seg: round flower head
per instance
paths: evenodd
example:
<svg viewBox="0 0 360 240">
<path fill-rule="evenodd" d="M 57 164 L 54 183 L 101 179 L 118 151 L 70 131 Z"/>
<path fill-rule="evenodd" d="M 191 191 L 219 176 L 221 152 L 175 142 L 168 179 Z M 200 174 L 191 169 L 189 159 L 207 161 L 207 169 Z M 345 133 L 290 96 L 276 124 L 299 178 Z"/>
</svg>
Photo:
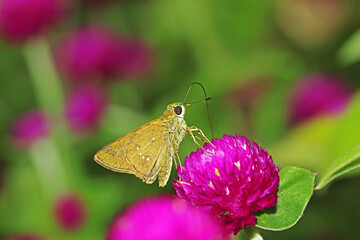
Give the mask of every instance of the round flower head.
<svg viewBox="0 0 360 240">
<path fill-rule="evenodd" d="M 47 119 L 45 115 L 42 111 L 38 110 L 32 110 L 25 113 L 16 120 L 12 126 L 10 132 L 11 137 L 15 145 L 19 147 L 27 147 L 37 140 L 47 135 L 48 131 L 48 124 Z"/>
<path fill-rule="evenodd" d="M 205 143 L 204 148 L 206 151 L 199 149 L 195 152 L 185 159 L 185 163 L 182 168 L 178 167 L 178 173 L 179 179 L 174 184 L 175 191 L 179 197 L 188 201 L 194 206 L 207 210 L 218 219 L 224 226 L 227 232 L 237 234 L 242 228 L 256 224 L 255 212 L 275 205 L 277 201 L 278 184 L 279 184 L 278 168 L 274 164 L 271 157 L 264 148 L 260 148 L 255 142 L 251 144 L 247 138 L 242 136 L 236 136 L 236 137 L 224 135 L 222 139 L 214 139 L 211 144 Z"/>
<path fill-rule="evenodd" d="M 107 101 L 106 100 L 105 94 L 100 88 L 86 87 L 82 87 L 76 89 L 67 97 L 65 109 L 65 115 L 69 125 L 71 129 L 75 131 L 80 132 L 91 130 L 98 125 L 104 115 Z"/>
<path fill-rule="evenodd" d="M 120 76 L 126 78 L 139 78 L 144 76 L 150 72 L 153 65 L 153 55 L 150 49 L 145 42 L 138 39 L 125 39 L 125 38 L 120 41 L 120 43 L 117 47 L 117 53 L 114 57 L 114 63 L 119 75 Z"/>
<path fill-rule="evenodd" d="M 84 80 L 88 81 L 90 80 L 107 78 L 113 76 L 115 73 L 113 67 L 112 58 L 118 42 L 116 35 L 111 31 L 105 28 L 94 26 L 89 26 L 78 30 L 68 36 L 60 42 L 56 52 L 57 61 L 61 71 L 70 79 L 75 80 Z"/>
<path fill-rule="evenodd" d="M 334 114 L 342 112 L 347 105 L 351 97 L 351 93 L 348 85 L 343 80 L 331 75 L 323 74 L 315 74 L 304 77 L 295 87 L 290 100 L 290 119 L 292 123 L 297 123 L 319 115 Z"/>
<path fill-rule="evenodd" d="M 63 0 L 0 0 L 0 26 L 2 34 L 11 41 L 17 42 L 21 42 L 38 35 L 49 29 L 65 15 L 66 11 L 66 7 Z"/>
<path fill-rule="evenodd" d="M 144 199 L 133 205 L 120 216 L 116 218 L 109 230 L 106 240 L 151 240 L 155 239 L 160 240 L 180 240 L 184 239 L 189 240 L 221 240 L 230 239 L 224 233 L 216 221 L 206 213 L 197 209 L 193 208 L 184 201 L 177 199 L 171 199 L 170 197 L 163 196 Z"/>
<path fill-rule="evenodd" d="M 86 81 L 107 79 L 117 77 L 138 77 L 148 72 L 151 64 L 150 52 L 145 44 L 137 40 L 130 39 L 126 39 L 105 28 L 93 26 L 89 26 L 79 30 L 65 38 L 60 44 L 57 50 L 57 60 L 60 70 L 70 79 L 78 81 L 84 80 Z"/>
<path fill-rule="evenodd" d="M 65 230 L 75 230 L 82 226 L 84 224 L 86 212 L 85 214 L 85 208 L 84 204 L 81 199 L 78 196 L 74 195 L 65 195 L 60 197 L 57 201 L 55 205 L 55 218 L 59 225 Z"/>
</svg>

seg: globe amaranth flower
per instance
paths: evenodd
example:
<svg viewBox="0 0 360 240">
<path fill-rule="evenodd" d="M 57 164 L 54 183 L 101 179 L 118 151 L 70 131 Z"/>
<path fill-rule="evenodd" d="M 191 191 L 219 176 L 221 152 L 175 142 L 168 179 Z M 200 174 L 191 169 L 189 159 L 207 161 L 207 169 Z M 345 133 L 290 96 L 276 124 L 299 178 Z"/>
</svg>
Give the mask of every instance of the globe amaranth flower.
<svg viewBox="0 0 360 240">
<path fill-rule="evenodd" d="M 71 129 L 76 132 L 85 132 L 91 130 L 96 127 L 101 121 L 104 115 L 106 110 L 107 102 L 105 94 L 101 88 L 97 88 L 88 86 L 79 87 L 72 91 L 68 96 L 66 100 L 65 111 L 65 116 L 68 123 Z"/>
<path fill-rule="evenodd" d="M 25 113 L 18 118 L 12 125 L 10 131 L 10 135 L 15 145 L 19 147 L 28 147 L 37 140 L 42 138 L 48 134 L 49 128 L 49 122 L 45 114 L 40 110 L 32 110 Z"/>
<path fill-rule="evenodd" d="M 0 28 L 3 35 L 12 42 L 22 42 L 30 38 L 43 33 L 64 17 L 67 8 L 64 0 L 0 0 Z"/>
<path fill-rule="evenodd" d="M 140 78 L 147 75 L 151 70 L 153 66 L 154 59 L 153 54 L 149 47 L 143 40 L 139 39 L 131 38 L 127 38 L 123 37 L 120 41 L 120 43 L 117 47 L 116 54 L 114 57 L 113 62 L 117 71 L 118 76 L 129 79 Z"/>
<path fill-rule="evenodd" d="M 81 198 L 74 194 L 68 194 L 62 196 L 58 198 L 55 204 L 54 211 L 56 221 L 62 229 L 69 231 L 78 229 L 84 224 L 86 216 L 86 209 L 84 204 Z"/>
<path fill-rule="evenodd" d="M 322 115 L 337 114 L 342 112 L 346 107 L 351 97 L 351 93 L 350 88 L 344 80 L 332 75 L 319 73 L 307 76 L 300 80 L 300 82 L 295 86 L 289 101 L 289 107 L 290 121 L 293 123 L 298 123 L 317 116 Z"/>
<path fill-rule="evenodd" d="M 62 40 L 56 50 L 57 61 L 60 69 L 67 77 L 73 80 L 88 80 L 99 79 L 112 76 L 114 73 L 111 60 L 115 47 L 117 44 L 117 39 L 116 34 L 106 28 L 95 26 L 89 26 L 80 29 L 70 34 Z"/>
<path fill-rule="evenodd" d="M 167 196 L 158 196 L 141 200 L 128 208 L 122 215 L 116 217 L 109 230 L 106 240 L 136 240 L 140 239 L 145 240 L 180 240 L 184 239 L 189 240 L 223 240 L 228 239 L 229 235 L 224 234 L 223 230 L 214 219 L 205 212 L 199 210 L 192 207 L 184 201 L 179 199 L 174 199 Z"/>
<path fill-rule="evenodd" d="M 217 218 L 223 225 L 227 232 L 237 234 L 242 228 L 256 224 L 255 212 L 275 205 L 277 201 L 278 184 L 279 184 L 278 168 L 274 164 L 271 157 L 264 148 L 260 148 L 254 141 L 252 145 L 246 137 L 236 135 L 236 137 L 224 135 L 222 139 L 216 139 L 212 140 L 212 144 L 207 143 L 203 146 L 206 151 L 199 149 L 195 152 L 185 159 L 185 163 L 182 168 L 178 167 L 178 173 L 179 179 L 174 182 L 174 187 L 176 192 L 179 197 L 188 201 L 194 206 L 196 206 L 209 212 Z"/>
<path fill-rule="evenodd" d="M 146 74 L 149 70 L 151 65 L 152 59 L 148 46 L 144 43 L 138 40 L 125 38 L 108 29 L 97 26 L 87 26 L 71 34 L 61 41 L 57 49 L 56 53 L 58 65 L 61 71 L 71 80 L 80 81 L 104 80 L 114 78 L 123 78 L 140 77 Z"/>
</svg>

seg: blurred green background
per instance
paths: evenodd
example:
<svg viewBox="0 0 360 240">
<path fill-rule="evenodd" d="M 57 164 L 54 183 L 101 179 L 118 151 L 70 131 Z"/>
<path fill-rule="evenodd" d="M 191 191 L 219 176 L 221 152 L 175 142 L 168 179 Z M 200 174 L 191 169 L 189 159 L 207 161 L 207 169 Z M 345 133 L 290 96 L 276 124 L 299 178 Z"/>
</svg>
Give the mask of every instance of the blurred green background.
<svg viewBox="0 0 360 240">
<path fill-rule="evenodd" d="M 103 239 L 114 216 L 126 206 L 142 197 L 166 192 L 173 193 L 171 181 L 163 188 L 159 188 L 157 181 L 152 185 L 146 185 L 132 175 L 114 173 L 93 162 L 94 153 L 105 145 L 144 123 L 161 116 L 167 105 L 182 100 L 191 82 L 201 82 L 213 100 L 209 102 L 215 137 L 220 138 L 223 134 L 244 135 L 266 148 L 279 168 L 290 165 L 303 167 L 321 175 L 329 164 L 347 150 L 360 142 L 360 96 L 358 92 L 360 73 L 360 39 L 356 35 L 360 27 L 360 2 L 356 0 L 256 0 L 198 1 L 182 0 L 138 0 L 108 1 L 96 5 L 86 6 L 85 1 L 73 3 L 70 15 L 47 36 L 51 48 L 55 48 L 60 39 L 70 31 L 88 23 L 105 26 L 119 33 L 140 37 L 146 40 L 153 49 L 156 57 L 152 73 L 136 80 L 116 79 L 106 85 L 110 102 L 103 120 L 97 129 L 85 134 L 77 134 L 68 129 L 62 116 L 62 97 L 49 105 L 41 97 L 41 85 L 50 79 L 35 80 L 30 68 L 34 69 L 26 58 L 38 54 L 36 65 L 41 69 L 47 66 L 40 47 L 11 44 L 4 40 L 0 40 L 0 222 L 0 237 L 26 233 L 36 234 L 54 239 Z M 296 226 L 283 232 L 262 232 L 265 239 L 359 239 L 357 228 L 360 218 L 360 177 L 352 177 L 341 180 L 313 196 L 303 217 Z M 341 115 L 318 117 L 292 127 L 288 120 L 288 102 L 295 83 L 305 76 L 315 72 L 323 72 L 339 76 L 348 81 L 354 92 L 354 97 L 346 110 Z M 35 108 L 51 109 L 58 122 L 47 138 L 34 144 L 30 149 L 18 150 L 9 140 L 9 127 L 22 113 Z M 63 193 L 75 193 L 83 199 L 87 214 L 83 225 L 74 231 L 65 231 L 55 222 L 53 208 L 55 199 Z M 185 118 L 189 126 L 195 125 L 211 138 L 211 133 L 205 103 L 188 107 Z M 179 154 L 182 160 L 197 148 L 188 135 L 180 146 Z M 66 96 L 70 84 L 61 78 L 58 86 L 53 87 L 49 93 L 53 96 Z M 204 98 L 201 88 L 194 85 L 187 101 L 195 101 Z M 40 162 L 40 169 L 34 162 L 34 157 Z M 174 168 L 170 180 L 176 174 Z"/>
</svg>

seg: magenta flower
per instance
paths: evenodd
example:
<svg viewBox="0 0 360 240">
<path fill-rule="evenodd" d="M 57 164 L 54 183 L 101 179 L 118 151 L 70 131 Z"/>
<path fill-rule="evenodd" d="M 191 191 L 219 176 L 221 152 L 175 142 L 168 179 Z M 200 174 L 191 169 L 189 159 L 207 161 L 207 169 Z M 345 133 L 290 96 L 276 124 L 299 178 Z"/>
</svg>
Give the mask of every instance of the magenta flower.
<svg viewBox="0 0 360 240">
<path fill-rule="evenodd" d="M 144 199 L 133 205 L 120 216 L 116 218 L 109 230 L 106 240 L 136 240 L 140 239 L 145 240 L 180 240 L 184 239 L 189 240 L 222 240 L 229 239 L 222 230 L 215 220 L 206 213 L 197 209 L 193 208 L 185 202 L 179 199 L 171 199 L 170 197 L 163 196 Z"/>
<path fill-rule="evenodd" d="M 86 80 L 86 81 L 111 77 L 115 74 L 114 72 L 112 60 L 115 48 L 118 42 L 116 35 L 111 31 L 105 28 L 94 26 L 81 29 L 67 36 L 59 45 L 57 49 L 57 61 L 61 70 L 71 79 L 76 80 Z"/>
<path fill-rule="evenodd" d="M 246 137 L 236 135 L 236 137 L 224 135 L 222 139 L 216 139 L 212 140 L 213 145 L 207 143 L 203 146 L 206 151 L 199 149 L 195 152 L 185 159 L 185 164 L 182 168 L 178 167 L 178 174 L 179 178 L 174 184 L 175 191 L 179 197 L 185 199 L 193 205 L 205 210 L 209 212 L 217 218 L 224 226 L 227 232 L 237 234 L 242 228 L 256 224 L 255 212 L 273 206 L 277 203 L 277 196 L 279 180 L 278 169 L 274 164 L 271 157 L 264 148 L 260 148 L 254 141 L 252 145 Z"/>
<path fill-rule="evenodd" d="M 48 134 L 48 122 L 47 118 L 44 113 L 40 110 L 32 110 L 25 113 L 16 120 L 11 127 L 10 131 L 10 135 L 15 145 L 19 147 L 29 147 L 32 143 Z"/>
<path fill-rule="evenodd" d="M 129 78 L 140 78 L 150 73 L 153 66 L 154 57 L 152 52 L 147 44 L 139 39 L 129 39 L 123 38 L 120 43 L 117 47 L 117 53 L 114 57 L 114 62 L 117 72 L 120 77 Z"/>
<path fill-rule="evenodd" d="M 341 113 L 346 107 L 351 97 L 351 92 L 349 87 L 344 80 L 331 75 L 323 74 L 314 74 L 305 77 L 296 85 L 290 99 L 290 121 L 293 123 L 297 123 L 320 115 L 335 114 Z"/>
<path fill-rule="evenodd" d="M 22 42 L 30 38 L 43 33 L 64 17 L 66 11 L 66 7 L 63 0 L 0 0 L 0 26 L 2 34 L 8 39 L 15 42 Z"/>
<path fill-rule="evenodd" d="M 66 101 L 65 112 L 65 116 L 71 129 L 77 132 L 82 132 L 91 130 L 97 126 L 103 118 L 106 108 L 107 102 L 105 94 L 101 88 L 87 87 L 79 87 L 69 94 Z"/>
<path fill-rule="evenodd" d="M 55 215 L 55 219 L 60 226 L 65 230 L 75 230 L 80 228 L 84 224 L 86 215 L 86 210 L 83 202 L 81 198 L 76 195 L 64 195 L 59 198 L 56 203 L 54 211 Z"/>
<path fill-rule="evenodd" d="M 70 79 L 79 81 L 83 80 L 87 81 L 108 79 L 116 77 L 127 78 L 142 76 L 149 72 L 152 60 L 150 51 L 145 44 L 138 40 L 124 38 L 105 28 L 95 26 L 91 26 L 79 30 L 70 35 L 61 42 L 57 50 L 57 60 L 60 70 Z"/>
</svg>

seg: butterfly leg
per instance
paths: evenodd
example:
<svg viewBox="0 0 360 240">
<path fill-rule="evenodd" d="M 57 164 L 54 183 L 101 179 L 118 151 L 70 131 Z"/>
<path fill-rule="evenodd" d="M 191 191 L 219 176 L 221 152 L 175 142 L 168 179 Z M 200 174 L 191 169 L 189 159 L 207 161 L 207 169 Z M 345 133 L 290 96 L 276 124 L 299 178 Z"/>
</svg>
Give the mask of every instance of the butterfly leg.
<svg viewBox="0 0 360 240">
<path fill-rule="evenodd" d="M 180 169 L 182 173 L 182 167 L 181 160 L 179 156 L 178 152 L 176 148 L 175 149 L 174 147 L 177 158 L 180 168 Z M 174 159 L 175 164 L 177 164 L 175 158 Z M 176 168 L 177 170 L 177 165 Z"/>
<path fill-rule="evenodd" d="M 195 137 L 192 131 L 194 131 L 188 128 L 188 131 L 194 142 L 202 149 L 206 152 L 210 154 L 212 154 L 210 152 L 203 148 L 204 147 L 200 145 L 196 139 L 196 135 Z"/>
<path fill-rule="evenodd" d="M 206 142 L 212 145 L 213 146 L 214 146 L 211 142 L 205 135 L 202 130 L 194 126 L 190 127 L 189 126 L 187 130 L 190 132 L 194 132 L 194 131 L 198 133 L 199 133 L 199 135 L 203 138 L 202 141 Z"/>
</svg>

